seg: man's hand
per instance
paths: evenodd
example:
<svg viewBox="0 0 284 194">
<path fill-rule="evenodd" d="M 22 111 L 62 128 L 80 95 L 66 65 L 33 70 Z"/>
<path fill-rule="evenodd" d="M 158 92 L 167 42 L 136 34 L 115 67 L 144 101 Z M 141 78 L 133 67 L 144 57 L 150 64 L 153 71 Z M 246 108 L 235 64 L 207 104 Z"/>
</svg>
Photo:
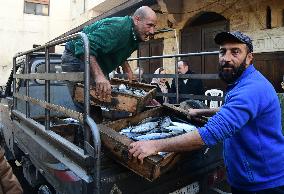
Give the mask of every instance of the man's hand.
<svg viewBox="0 0 284 194">
<path fill-rule="evenodd" d="M 134 78 L 134 76 L 130 66 L 127 61 L 123 64 L 125 65 L 122 65 L 123 72 L 127 74 L 127 77 L 129 81 L 132 81 Z"/>
<path fill-rule="evenodd" d="M 109 101 L 111 97 L 111 85 L 109 81 L 110 80 L 108 80 L 102 75 L 103 76 L 98 76 L 95 78 L 96 88 L 96 93 L 99 99 L 103 101 Z"/>
<path fill-rule="evenodd" d="M 130 158 L 134 157 L 134 158 L 138 159 L 141 163 L 142 165 L 143 163 L 143 159 L 148 156 L 157 154 L 158 152 L 157 147 L 155 141 L 139 141 L 130 144 L 129 149 Z"/>
<path fill-rule="evenodd" d="M 111 87 L 110 83 L 106 78 L 103 73 L 97 61 L 95 56 L 90 55 L 90 67 L 91 73 L 93 77 L 96 84 L 96 94 L 99 100 L 104 101 L 108 101 L 109 103 L 111 96 Z"/>
</svg>

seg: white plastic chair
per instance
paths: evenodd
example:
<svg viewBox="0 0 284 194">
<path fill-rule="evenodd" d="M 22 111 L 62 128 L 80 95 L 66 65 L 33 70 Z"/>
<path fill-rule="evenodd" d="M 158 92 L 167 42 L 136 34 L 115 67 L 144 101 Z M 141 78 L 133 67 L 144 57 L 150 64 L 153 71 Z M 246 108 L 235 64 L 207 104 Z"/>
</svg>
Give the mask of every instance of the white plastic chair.
<svg viewBox="0 0 284 194">
<path fill-rule="evenodd" d="M 206 96 L 216 96 L 223 97 L 223 92 L 222 90 L 214 89 L 209 89 L 211 90 L 207 90 L 205 93 Z M 208 108 L 217 108 L 221 106 L 222 105 L 222 101 L 221 101 L 205 100 L 205 104 L 208 106 L 210 107 Z"/>
</svg>

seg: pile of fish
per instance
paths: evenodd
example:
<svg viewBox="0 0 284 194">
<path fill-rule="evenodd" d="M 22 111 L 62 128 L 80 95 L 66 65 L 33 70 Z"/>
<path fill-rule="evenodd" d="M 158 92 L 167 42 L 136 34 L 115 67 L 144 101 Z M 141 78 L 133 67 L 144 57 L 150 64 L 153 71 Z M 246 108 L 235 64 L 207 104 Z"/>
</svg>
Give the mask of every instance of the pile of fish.
<svg viewBox="0 0 284 194">
<path fill-rule="evenodd" d="M 139 124 L 135 126 L 130 126 L 121 130 L 120 134 L 124 135 L 131 139 L 136 141 L 145 140 L 150 140 L 163 139 L 183 134 L 192 131 L 196 129 L 196 126 L 193 125 L 181 120 L 177 118 L 173 118 L 174 121 L 168 116 L 160 118 L 160 117 L 153 118 L 151 117 L 145 119 Z"/>
<path fill-rule="evenodd" d="M 117 86 L 112 86 L 112 91 L 128 94 L 135 95 L 139 97 L 142 97 L 146 95 L 147 93 L 146 91 L 142 89 L 129 87 L 130 86 L 123 84 L 121 84 Z"/>
</svg>

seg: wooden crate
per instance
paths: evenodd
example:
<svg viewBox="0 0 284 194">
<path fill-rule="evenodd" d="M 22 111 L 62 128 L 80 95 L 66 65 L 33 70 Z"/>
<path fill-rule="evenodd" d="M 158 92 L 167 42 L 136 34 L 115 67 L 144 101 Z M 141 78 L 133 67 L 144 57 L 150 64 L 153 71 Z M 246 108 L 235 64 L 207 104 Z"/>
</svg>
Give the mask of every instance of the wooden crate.
<svg viewBox="0 0 284 194">
<path fill-rule="evenodd" d="M 114 158 L 118 162 L 131 170 L 137 174 L 151 181 L 156 179 L 169 170 L 177 163 L 180 158 L 180 154 L 173 153 L 169 153 L 165 156 L 156 155 L 145 158 L 142 165 L 134 161 L 128 159 L 128 153 L 129 145 L 134 141 L 123 135 L 119 134 L 120 130 L 129 126 L 130 125 L 136 125 L 144 119 L 150 117 L 174 116 L 194 124 L 200 126 L 204 125 L 206 121 L 202 120 L 194 121 L 186 115 L 183 111 L 179 111 L 179 108 L 171 106 L 163 105 L 163 106 L 156 108 L 140 113 L 135 116 L 122 119 L 105 124 L 98 125 L 99 127 L 103 144 L 109 152 L 110 157 Z"/>
<path fill-rule="evenodd" d="M 124 80 L 115 78 L 110 81 L 111 85 L 115 85 L 124 84 L 129 86 L 132 88 L 142 89 L 148 93 L 145 96 L 141 97 L 136 96 L 136 95 L 121 93 L 118 91 L 112 91 L 111 98 L 109 102 L 105 102 L 98 100 L 97 96 L 95 95 L 95 91 L 94 87 L 91 86 L 90 92 L 90 96 L 91 104 L 94 105 L 102 105 L 108 108 L 121 111 L 126 111 L 131 113 L 136 114 L 140 112 L 144 109 L 145 105 L 146 102 L 150 99 L 155 98 L 156 94 L 156 87 L 152 85 L 135 82 L 131 82 L 131 84 L 128 80 Z M 84 85 L 80 84 L 79 84 L 75 86 L 74 93 L 74 99 L 78 102 L 82 103 L 84 99 Z"/>
</svg>

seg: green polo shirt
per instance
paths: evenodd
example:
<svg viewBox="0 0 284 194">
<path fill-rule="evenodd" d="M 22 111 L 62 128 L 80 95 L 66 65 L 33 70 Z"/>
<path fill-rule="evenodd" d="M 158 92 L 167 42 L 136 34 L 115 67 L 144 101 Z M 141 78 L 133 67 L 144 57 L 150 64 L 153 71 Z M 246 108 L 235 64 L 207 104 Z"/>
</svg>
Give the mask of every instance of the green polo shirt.
<svg viewBox="0 0 284 194">
<path fill-rule="evenodd" d="M 118 17 L 106 18 L 98 21 L 88 26 L 84 27 L 83 31 L 88 37 L 90 44 L 90 54 L 96 57 L 98 63 L 102 70 L 105 75 L 107 75 L 119 66 L 123 64 L 126 59 L 131 55 L 133 51 L 137 50 L 139 41 L 138 40 L 134 28 L 133 19 L 129 16 L 124 17 Z M 77 57 L 79 57 L 84 54 L 83 43 L 82 39 L 77 39 L 71 41 L 67 43 L 68 47 L 73 54 Z"/>
</svg>

